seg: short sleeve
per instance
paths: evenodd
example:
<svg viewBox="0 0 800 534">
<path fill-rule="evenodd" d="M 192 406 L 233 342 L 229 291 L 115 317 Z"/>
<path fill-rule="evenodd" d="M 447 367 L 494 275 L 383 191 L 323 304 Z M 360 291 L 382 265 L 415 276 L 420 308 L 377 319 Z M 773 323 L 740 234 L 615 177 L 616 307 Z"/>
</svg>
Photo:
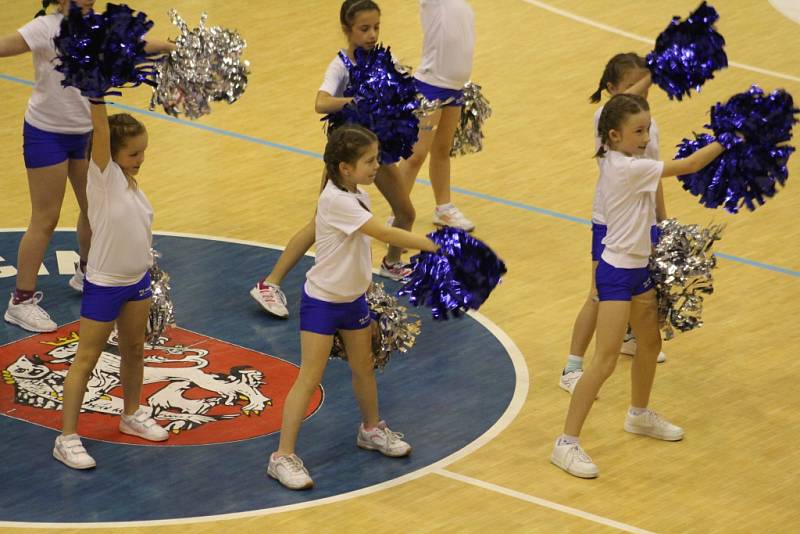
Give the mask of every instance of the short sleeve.
<svg viewBox="0 0 800 534">
<path fill-rule="evenodd" d="M 664 161 L 659 161 L 647 159 L 631 159 L 629 165 L 629 179 L 632 187 L 635 192 L 656 192 L 663 171 Z"/>
<path fill-rule="evenodd" d="M 52 39 L 48 25 L 43 17 L 36 18 L 17 30 L 21 35 L 32 52 L 37 52 L 44 49 L 53 48 Z"/>
<path fill-rule="evenodd" d="M 333 96 L 339 97 L 343 95 L 347 82 L 349 74 L 347 68 L 337 55 L 329 65 L 325 73 L 322 85 L 320 86 L 319 91 L 323 91 Z"/>
<path fill-rule="evenodd" d="M 321 214 L 325 222 L 334 228 L 348 235 L 352 234 L 360 228 L 372 217 L 372 213 L 362 206 L 354 195 L 342 194 L 333 196 L 330 198 L 325 210 Z"/>
</svg>

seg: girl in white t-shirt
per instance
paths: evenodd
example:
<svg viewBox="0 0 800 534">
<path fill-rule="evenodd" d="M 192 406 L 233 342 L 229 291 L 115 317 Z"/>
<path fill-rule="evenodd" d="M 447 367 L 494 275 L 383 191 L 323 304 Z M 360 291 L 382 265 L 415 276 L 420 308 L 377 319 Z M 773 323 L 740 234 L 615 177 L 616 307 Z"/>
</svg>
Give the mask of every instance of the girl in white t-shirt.
<svg viewBox="0 0 800 534">
<path fill-rule="evenodd" d="M 24 118 L 23 149 L 32 206 L 30 223 L 20 242 L 17 260 L 16 288 L 9 301 L 4 320 L 30 331 L 39 332 L 56 331 L 57 325 L 39 305 L 43 295 L 41 291 L 36 291 L 37 275 L 60 214 L 66 184 L 68 177 L 76 197 L 79 209 L 77 232 L 80 261 L 76 265 L 75 274 L 68 283 L 77 291 L 83 291 L 83 275 L 89 253 L 91 232 L 87 216 L 86 179 L 88 164 L 86 153 L 92 125 L 88 104 L 76 88 L 62 86 L 63 75 L 54 69 L 55 50 L 53 40 L 59 33 L 61 22 L 70 5 L 70 0 L 42 0 L 43 10 L 38 13 L 36 18 L 11 35 L 0 37 L 0 58 L 32 52 L 36 79 Z M 174 44 L 150 40 L 145 47 L 148 53 L 159 53 L 174 49 Z M 73 0 L 86 14 L 95 2 L 87 0 Z M 47 15 L 45 10 L 50 4 L 57 5 L 57 13 Z"/>
<path fill-rule="evenodd" d="M 463 103 L 463 87 L 471 77 L 475 38 L 474 13 L 466 0 L 420 0 L 420 13 L 423 32 L 423 45 L 421 63 L 415 74 L 417 90 L 429 100 L 452 100 L 442 108 L 423 119 L 420 124 L 419 139 L 415 145 L 411 156 L 400 165 L 409 193 L 413 187 L 420 169 L 430 152 L 429 175 L 436 204 L 433 216 L 433 223 L 440 226 L 458 227 L 471 233 L 476 227 L 451 201 L 450 180 L 450 156 L 454 135 L 459 124 Z"/>
<path fill-rule="evenodd" d="M 80 338 L 77 352 L 64 382 L 62 425 L 62 434 L 56 438 L 53 456 L 75 470 L 95 467 L 95 461 L 85 450 L 77 433 L 77 422 L 89 378 L 105 346 L 110 333 L 116 321 L 119 343 L 121 380 L 124 396 L 122 412 L 119 428 L 121 432 L 153 441 L 162 441 L 168 439 L 168 432 L 156 423 L 149 408 L 140 406 L 143 372 L 144 342 L 151 298 L 149 268 L 152 264 L 151 246 L 153 210 L 135 179 L 144 160 L 148 137 L 145 126 L 128 114 L 107 115 L 104 101 L 91 101 L 91 112 L 93 131 L 87 188 L 88 215 L 93 231 L 81 305 Z"/>
<path fill-rule="evenodd" d="M 292 237 L 270 273 L 251 290 L 250 294 L 270 315 L 284 319 L 288 317 L 286 298 L 280 286 L 283 279 L 314 243 L 314 221 L 312 220 Z M 359 48 L 370 50 L 377 45 L 380 27 L 380 7 L 371 0 L 345 0 L 340 7 L 340 23 L 348 42 L 348 48 L 341 50 L 355 64 L 355 50 Z M 403 182 L 399 168 L 396 164 L 381 165 L 375 180 L 375 184 L 388 202 L 394 214 L 393 226 L 407 230 L 412 229 L 415 213 L 408 191 Z M 342 96 L 349 80 L 349 71 L 337 53 L 325 72 L 323 82 L 317 94 L 315 108 L 316 113 L 328 114 L 340 111 L 353 98 Z M 410 268 L 401 260 L 402 249 L 392 245 L 381 262 L 379 275 L 399 281 L 410 274 Z M 323 172 L 323 188 L 325 181 L 325 172 Z"/>
<path fill-rule="evenodd" d="M 559 380 L 559 386 L 571 394 L 582 374 L 584 355 L 594 334 L 597 318 L 598 308 L 597 293 L 595 285 L 595 272 L 603 250 L 602 241 L 606 234 L 607 228 L 602 210 L 602 195 L 597 183 L 592 208 L 591 283 L 590 291 L 576 318 L 571 335 L 570 352 Z M 603 91 L 607 91 L 611 97 L 617 94 L 632 94 L 647 98 L 648 90 L 652 83 L 645 59 L 635 53 L 621 53 L 612 57 L 606 65 L 599 83 L 597 91 L 590 96 L 591 103 L 600 103 Z M 659 140 L 658 129 L 655 120 L 651 118 L 649 141 L 643 157 L 655 160 L 659 159 Z M 667 218 L 662 187 L 660 182 L 656 194 L 656 222 Z M 603 107 L 601 106 L 594 115 L 594 126 L 595 152 L 599 149 L 602 143 L 598 132 L 598 123 Z M 631 339 L 622 344 L 621 351 L 631 355 L 635 354 L 635 340 Z M 666 355 L 659 353 L 659 361 L 663 361 Z M 655 227 L 652 235 L 655 240 Z"/>
<path fill-rule="evenodd" d="M 379 417 L 377 390 L 371 352 L 371 315 L 364 295 L 372 279 L 371 237 L 396 246 L 435 252 L 438 247 L 428 239 L 398 228 L 386 226 L 371 214 L 369 196 L 358 186 L 372 183 L 380 172 L 377 137 L 371 132 L 358 125 L 345 124 L 331 133 L 324 154 L 327 179 L 319 198 L 315 220 L 315 235 L 317 248 L 314 266 L 308 272 L 301 299 L 300 323 L 301 337 L 301 365 L 299 374 L 286 398 L 278 449 L 269 456 L 268 474 L 290 489 L 311 488 L 313 482 L 295 450 L 298 432 L 311 396 L 320 383 L 332 348 L 334 334 L 339 333 L 344 343 L 352 373 L 353 390 L 361 412 L 362 422 L 358 430 L 356 443 L 361 448 L 379 451 L 386 456 L 401 457 L 410 453 L 412 447 L 402 439 L 403 435 L 392 431 Z"/>
<path fill-rule="evenodd" d="M 642 157 L 647 149 L 651 119 L 647 101 L 638 95 L 616 94 L 605 106 L 600 116 L 598 130 L 602 144 L 597 153 L 600 169 L 599 191 L 602 195 L 602 210 L 608 230 L 603 242 L 604 248 L 596 272 L 596 286 L 599 299 L 595 355 L 575 387 L 562 435 L 556 440 L 550 461 L 574 476 L 592 478 L 598 476 L 598 468 L 578 444 L 582 426 L 603 383 L 613 373 L 628 323 L 638 339 L 638 349 L 631 367 L 631 404 L 624 423 L 624 431 L 668 441 L 682 440 L 683 430 L 648 408 L 658 355 L 661 347 L 656 297 L 647 267 L 652 245 L 650 231 L 655 221 L 655 198 L 661 178 L 697 172 L 725 151 L 721 144 L 714 142 L 684 159 L 668 161 L 649 160 Z"/>
</svg>

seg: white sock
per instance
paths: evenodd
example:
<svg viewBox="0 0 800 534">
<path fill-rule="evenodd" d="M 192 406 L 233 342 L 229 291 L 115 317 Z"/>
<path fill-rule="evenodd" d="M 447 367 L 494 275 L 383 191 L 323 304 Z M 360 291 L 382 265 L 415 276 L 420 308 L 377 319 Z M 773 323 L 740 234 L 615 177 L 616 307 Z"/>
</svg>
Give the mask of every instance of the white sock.
<svg viewBox="0 0 800 534">
<path fill-rule="evenodd" d="M 631 416 L 638 416 L 647 411 L 649 410 L 646 408 L 642 408 L 636 407 L 630 406 L 628 412 Z"/>
<path fill-rule="evenodd" d="M 581 370 L 584 357 L 571 354 L 567 357 L 567 361 L 564 370 L 564 374 L 574 371 Z"/>
<path fill-rule="evenodd" d="M 447 203 L 445 204 L 437 205 L 436 207 L 436 211 L 439 212 L 447 211 L 449 209 L 453 207 L 453 203 Z"/>
<path fill-rule="evenodd" d="M 577 444 L 579 441 L 579 437 L 563 434 L 558 438 L 557 445 L 568 445 Z"/>
</svg>

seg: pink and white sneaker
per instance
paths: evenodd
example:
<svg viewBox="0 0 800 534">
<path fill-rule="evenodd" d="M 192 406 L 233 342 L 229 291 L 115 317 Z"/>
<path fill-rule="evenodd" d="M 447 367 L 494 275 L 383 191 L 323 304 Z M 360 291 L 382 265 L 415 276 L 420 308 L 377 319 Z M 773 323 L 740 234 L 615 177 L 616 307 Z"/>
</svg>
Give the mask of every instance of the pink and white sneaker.
<svg viewBox="0 0 800 534">
<path fill-rule="evenodd" d="M 250 291 L 250 295 L 272 316 L 282 319 L 287 319 L 289 315 L 286 296 L 282 291 L 279 286 L 262 280 Z"/>
</svg>

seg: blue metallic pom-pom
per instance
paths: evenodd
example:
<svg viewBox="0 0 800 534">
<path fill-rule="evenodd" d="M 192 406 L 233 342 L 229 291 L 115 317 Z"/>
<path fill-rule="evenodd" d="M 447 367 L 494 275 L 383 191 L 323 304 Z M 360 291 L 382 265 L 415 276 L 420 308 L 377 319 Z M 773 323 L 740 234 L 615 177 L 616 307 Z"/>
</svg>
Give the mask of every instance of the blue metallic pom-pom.
<svg viewBox="0 0 800 534">
<path fill-rule="evenodd" d="M 145 53 L 143 37 L 153 25 L 144 13 L 135 13 L 127 6 L 108 3 L 105 13 L 99 14 L 92 12 L 84 16 L 79 8 L 73 4 L 68 15 L 62 21 L 59 35 L 53 38 L 59 62 L 55 68 L 64 75 L 63 86 L 77 87 L 85 97 L 98 98 L 108 95 L 118 95 L 122 93 L 108 89 L 143 84 L 155 85 L 152 80 L 154 73 L 151 56 Z"/>
<path fill-rule="evenodd" d="M 380 145 L 380 160 L 382 164 L 390 164 L 409 157 L 418 138 L 419 119 L 414 112 L 418 106 L 416 87 L 413 78 L 406 72 L 399 70 L 393 60 L 389 49 L 379 45 L 369 51 L 359 48 L 355 50 L 355 65 L 342 51 L 338 55 L 349 70 L 349 81 L 343 95 L 355 98 L 340 111 L 323 117 L 322 121 L 328 121 L 330 128 L 335 128 L 345 123 L 357 123 L 367 128 L 377 135 Z"/>
<path fill-rule="evenodd" d="M 714 77 L 713 72 L 728 66 L 727 56 L 724 50 L 725 40 L 713 27 L 719 16 L 714 8 L 704 1 L 684 22 L 678 17 L 674 17 L 669 26 L 657 37 L 655 49 L 646 57 L 652 76 L 652 80 L 667 93 L 670 99 L 675 98 L 681 100 L 684 95 L 690 96 L 691 89 L 699 91 L 704 82 Z"/>
<path fill-rule="evenodd" d="M 449 314 L 456 317 L 469 309 L 478 309 L 485 301 L 507 271 L 504 263 L 487 245 L 460 229 L 446 227 L 427 235 L 441 247 L 437 253 L 423 252 L 411 258 L 413 272 L 402 288 L 398 291 L 398 295 L 408 295 L 411 305 L 430 307 L 434 319 L 439 320 L 447 319 Z"/>
<path fill-rule="evenodd" d="M 795 148 L 785 143 L 792 138 L 792 127 L 798 121 L 796 117 L 800 110 L 794 107 L 792 96 L 783 90 L 777 90 L 767 95 L 757 86 L 752 86 L 748 91 L 733 96 L 724 104 L 719 103 L 712 107 L 710 123 L 705 126 L 713 131 L 715 136 L 703 133 L 695 135 L 695 140 L 685 139 L 679 144 L 676 159 L 684 158 L 716 140 L 728 148 L 723 154 L 699 172 L 678 177 L 684 188 L 700 198 L 700 203 L 709 208 L 723 207 L 731 213 L 737 213 L 743 205 L 752 211 L 759 205 L 763 205 L 766 198 L 774 196 L 778 185 L 783 186 L 788 178 L 787 162 Z"/>
</svg>

